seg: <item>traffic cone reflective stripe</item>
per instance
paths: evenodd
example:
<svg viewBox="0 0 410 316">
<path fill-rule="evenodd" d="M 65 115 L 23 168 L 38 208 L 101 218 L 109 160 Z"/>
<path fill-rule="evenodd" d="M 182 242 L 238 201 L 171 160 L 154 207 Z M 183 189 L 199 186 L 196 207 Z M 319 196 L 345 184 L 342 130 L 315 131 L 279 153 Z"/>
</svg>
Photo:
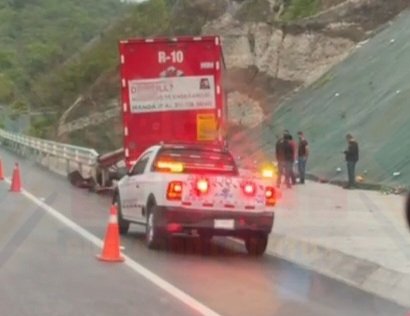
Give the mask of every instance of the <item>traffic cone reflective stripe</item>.
<svg viewBox="0 0 410 316">
<path fill-rule="evenodd" d="M 97 258 L 102 261 L 115 262 L 120 262 L 125 260 L 120 253 L 120 243 L 119 230 L 117 216 L 117 209 L 116 205 L 112 205 L 110 212 L 109 222 L 107 228 L 103 246 L 102 253 Z"/>
<path fill-rule="evenodd" d="M 21 192 L 21 182 L 20 171 L 18 163 L 16 163 L 13 171 L 12 180 L 10 190 L 12 192 Z"/>
<path fill-rule="evenodd" d="M 109 220 L 109 224 L 117 224 L 118 226 L 117 216 L 116 214 L 110 214 Z"/>
<path fill-rule="evenodd" d="M 0 181 L 3 181 L 4 179 L 4 173 L 2 160 L 0 158 Z"/>
</svg>

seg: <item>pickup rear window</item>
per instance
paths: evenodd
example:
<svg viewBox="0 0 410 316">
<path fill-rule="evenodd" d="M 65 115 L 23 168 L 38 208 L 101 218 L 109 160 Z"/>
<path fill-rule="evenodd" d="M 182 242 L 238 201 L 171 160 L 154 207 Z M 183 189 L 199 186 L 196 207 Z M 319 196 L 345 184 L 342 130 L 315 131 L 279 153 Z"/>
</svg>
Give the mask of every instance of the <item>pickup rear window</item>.
<svg viewBox="0 0 410 316">
<path fill-rule="evenodd" d="M 219 174 L 236 176 L 238 173 L 237 167 L 233 158 L 229 152 L 221 152 L 210 150 L 178 148 L 179 149 L 173 148 L 171 149 L 163 149 L 158 154 L 153 165 L 153 170 L 159 172 L 172 172 L 171 168 L 175 166 L 176 172 L 183 173 L 196 173 Z"/>
</svg>

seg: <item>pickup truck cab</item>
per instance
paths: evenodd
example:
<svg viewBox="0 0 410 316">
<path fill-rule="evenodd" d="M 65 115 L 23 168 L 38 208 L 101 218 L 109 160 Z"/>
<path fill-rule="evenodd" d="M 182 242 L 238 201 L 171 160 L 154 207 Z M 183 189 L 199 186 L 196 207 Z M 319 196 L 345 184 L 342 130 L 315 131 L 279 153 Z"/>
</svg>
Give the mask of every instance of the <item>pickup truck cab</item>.
<svg viewBox="0 0 410 316">
<path fill-rule="evenodd" d="M 156 145 L 149 148 L 137 159 L 126 176 L 119 181 L 114 196 L 114 202 L 118 207 L 118 221 L 121 234 L 126 234 L 131 223 L 146 225 L 146 243 L 149 248 L 157 248 L 166 237 L 175 234 L 183 234 L 198 235 L 202 238 L 209 239 L 216 235 L 237 237 L 243 239 L 249 254 L 262 255 L 265 251 L 274 220 L 275 191 L 271 181 L 249 177 L 240 177 L 233 157 L 228 150 L 197 145 Z"/>
</svg>

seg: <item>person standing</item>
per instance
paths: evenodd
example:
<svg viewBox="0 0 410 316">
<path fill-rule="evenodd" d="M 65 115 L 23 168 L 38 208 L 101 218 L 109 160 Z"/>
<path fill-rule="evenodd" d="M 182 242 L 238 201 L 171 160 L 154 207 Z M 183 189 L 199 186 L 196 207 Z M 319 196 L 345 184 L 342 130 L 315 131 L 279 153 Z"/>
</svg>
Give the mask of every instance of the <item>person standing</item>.
<svg viewBox="0 0 410 316">
<path fill-rule="evenodd" d="M 295 158 L 295 152 L 294 147 L 292 143 L 292 138 L 290 134 L 285 134 L 284 137 L 283 148 L 284 158 L 285 180 L 286 184 L 288 188 L 291 188 L 291 183 L 294 184 L 296 183 L 296 178 L 293 170 Z"/>
<path fill-rule="evenodd" d="M 306 183 L 305 182 L 306 167 L 307 161 L 309 154 L 308 142 L 305 137 L 303 132 L 299 130 L 298 135 L 299 139 L 298 150 L 298 166 L 300 182 L 302 184 Z"/>
<path fill-rule="evenodd" d="M 285 130 L 284 134 L 284 138 L 287 143 L 291 146 L 291 150 L 293 154 L 291 167 L 288 165 L 289 168 L 288 169 L 289 175 L 293 185 L 297 184 L 296 183 L 296 176 L 294 170 L 294 166 L 295 166 L 297 146 L 295 141 L 294 141 L 292 136 L 288 130 Z M 290 162 L 290 156 L 288 160 L 287 162 Z"/>
<path fill-rule="evenodd" d="M 346 139 L 348 144 L 348 148 L 344 151 L 346 163 L 347 163 L 348 183 L 346 187 L 347 188 L 352 188 L 356 185 L 355 174 L 356 165 L 359 159 L 359 147 L 358 143 L 351 134 L 347 134 Z"/>
<path fill-rule="evenodd" d="M 285 171 L 285 167 L 284 162 L 285 164 L 284 155 L 284 140 L 283 136 L 279 136 L 277 141 L 276 143 L 275 150 L 276 158 L 278 166 L 277 183 L 277 187 L 279 188 L 281 184 L 282 178 L 282 176 L 286 174 Z"/>
</svg>

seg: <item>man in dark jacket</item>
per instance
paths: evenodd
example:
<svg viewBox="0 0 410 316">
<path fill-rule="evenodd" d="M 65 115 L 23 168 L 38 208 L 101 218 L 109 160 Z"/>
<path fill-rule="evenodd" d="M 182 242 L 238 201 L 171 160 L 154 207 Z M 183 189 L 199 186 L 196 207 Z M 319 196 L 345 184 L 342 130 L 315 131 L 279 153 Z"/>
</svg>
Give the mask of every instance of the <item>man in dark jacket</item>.
<svg viewBox="0 0 410 316">
<path fill-rule="evenodd" d="M 296 178 L 293 169 L 294 166 L 295 154 L 294 146 L 292 137 L 289 133 L 285 133 L 283 137 L 284 141 L 283 142 L 283 153 L 284 161 L 285 177 L 285 181 L 288 188 L 292 187 L 291 186 L 291 181 L 294 185 L 296 181 Z"/>
<path fill-rule="evenodd" d="M 345 188 L 351 188 L 355 186 L 356 185 L 355 174 L 356 163 L 358 162 L 359 158 L 359 147 L 357 142 L 351 134 L 347 134 L 346 139 L 348 143 L 348 148 L 344 151 L 346 163 L 347 163 L 348 180 L 348 184 Z"/>
<path fill-rule="evenodd" d="M 292 136 L 288 130 L 285 130 L 284 137 L 286 143 L 287 153 L 287 154 L 285 158 L 286 162 L 286 167 L 291 181 L 294 186 L 296 183 L 296 176 L 294 170 L 294 168 L 296 157 L 297 146 L 295 141 L 294 141 Z"/>
<path fill-rule="evenodd" d="M 275 149 L 277 164 L 278 162 L 278 169 L 277 182 L 277 186 L 279 189 L 282 180 L 282 176 L 286 174 L 285 172 L 285 168 L 284 161 L 285 163 L 284 156 L 284 139 L 283 137 L 279 137 L 276 143 Z"/>
</svg>

